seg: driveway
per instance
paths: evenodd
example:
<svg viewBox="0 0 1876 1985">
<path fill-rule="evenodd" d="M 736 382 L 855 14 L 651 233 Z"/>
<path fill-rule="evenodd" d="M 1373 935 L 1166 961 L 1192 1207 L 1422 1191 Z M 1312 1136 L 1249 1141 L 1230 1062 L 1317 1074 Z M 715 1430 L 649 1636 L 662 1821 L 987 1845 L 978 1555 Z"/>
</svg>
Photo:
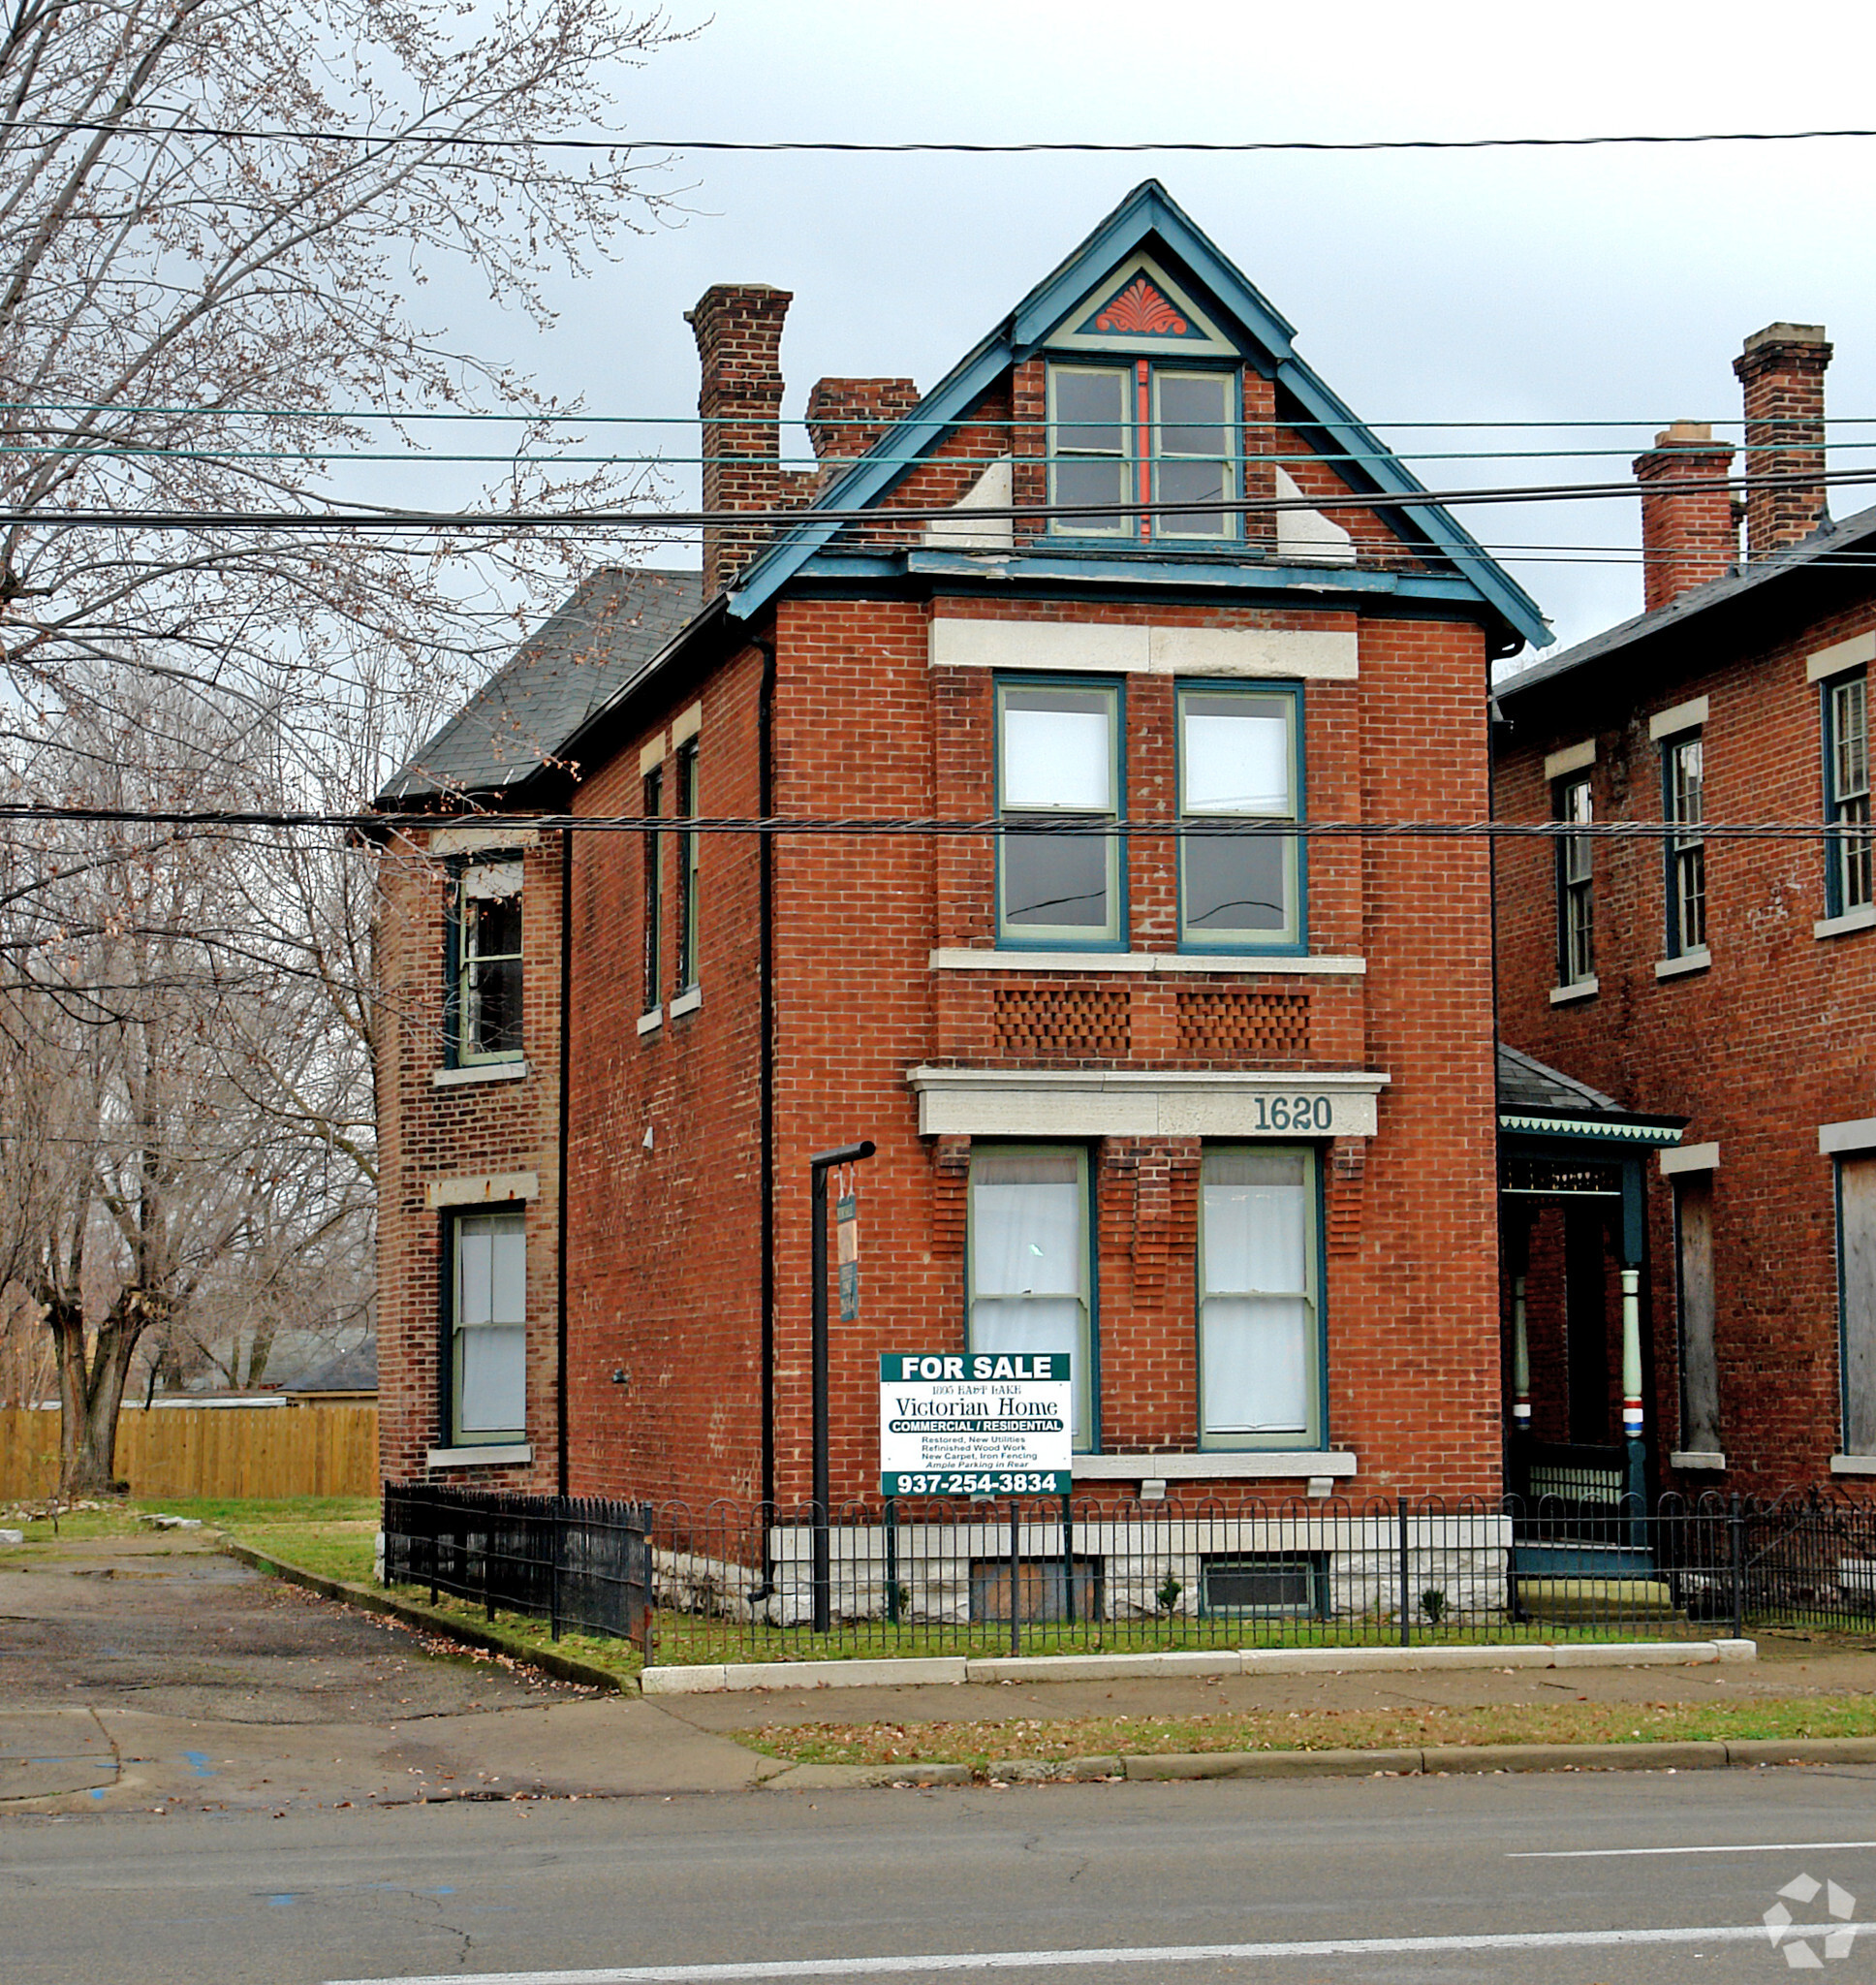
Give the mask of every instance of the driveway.
<svg viewBox="0 0 1876 1985">
<path fill-rule="evenodd" d="M 69 1543 L 0 1553 L 0 1810 L 266 1811 L 553 1794 L 730 1788 L 755 1782 L 772 1767 L 729 1740 L 691 1729 L 648 1703 L 601 1693 L 317 1597 L 236 1565 L 197 1533 L 168 1532 L 153 1537 Z"/>
</svg>

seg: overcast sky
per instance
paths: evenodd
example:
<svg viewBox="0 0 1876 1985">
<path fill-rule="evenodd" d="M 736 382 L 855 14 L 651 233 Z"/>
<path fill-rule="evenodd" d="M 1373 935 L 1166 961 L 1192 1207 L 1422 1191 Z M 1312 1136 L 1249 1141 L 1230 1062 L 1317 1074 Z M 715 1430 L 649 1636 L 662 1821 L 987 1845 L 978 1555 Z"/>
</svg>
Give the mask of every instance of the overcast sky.
<svg viewBox="0 0 1876 1985">
<path fill-rule="evenodd" d="M 1607 448 L 1605 457 L 1414 463 L 1430 487 L 1608 478 L 1667 420 L 1737 417 L 1731 362 L 1746 334 L 1778 318 L 1826 323 L 1838 350 L 1829 380 L 1831 415 L 1871 417 L 1832 465 L 1876 461 L 1876 140 L 1769 145 L 1367 156 L 906 158 L 692 154 L 680 166 L 690 217 L 567 292 L 559 329 L 539 340 L 510 320 L 478 333 L 598 412 L 674 415 L 695 411 L 695 351 L 681 314 L 711 282 L 762 280 L 796 292 L 783 351 L 791 415 L 822 374 L 910 374 L 928 387 L 1136 182 L 1154 174 L 1298 329 L 1298 349 L 1354 408 L 1407 456 L 1455 449 Z M 710 16 L 680 4 L 673 19 L 701 29 L 621 84 L 618 124 L 644 138 L 1351 139 L 1876 125 L 1873 11 L 1835 0 L 1794 9 L 1581 0 L 1569 8 L 1484 4 L 1273 6 L 1101 0 L 720 0 Z M 1630 562 L 1574 563 L 1527 556 L 1510 564 L 1569 643 L 1639 609 L 1640 576 Z M 1627 501 L 1464 513 L 1490 545 L 1633 547 L 1638 509 Z M 1634 425 L 1592 432 L 1439 434 L 1408 421 L 1616 421 Z M 666 449 L 695 455 L 695 432 L 663 429 Z M 1847 489 L 1832 498 L 1840 516 L 1868 500 Z"/>
</svg>

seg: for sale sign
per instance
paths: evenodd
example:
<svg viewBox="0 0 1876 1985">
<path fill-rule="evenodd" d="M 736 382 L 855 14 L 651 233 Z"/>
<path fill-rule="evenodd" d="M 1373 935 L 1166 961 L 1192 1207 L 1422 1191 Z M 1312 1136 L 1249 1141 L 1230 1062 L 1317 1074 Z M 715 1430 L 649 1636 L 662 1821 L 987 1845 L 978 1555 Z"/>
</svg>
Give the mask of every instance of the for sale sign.
<svg viewBox="0 0 1876 1985">
<path fill-rule="evenodd" d="M 1069 1353 L 890 1353 L 881 1355 L 881 1487 L 886 1496 L 1012 1496 L 1067 1494 L 1072 1486 L 1073 1394 Z"/>
</svg>

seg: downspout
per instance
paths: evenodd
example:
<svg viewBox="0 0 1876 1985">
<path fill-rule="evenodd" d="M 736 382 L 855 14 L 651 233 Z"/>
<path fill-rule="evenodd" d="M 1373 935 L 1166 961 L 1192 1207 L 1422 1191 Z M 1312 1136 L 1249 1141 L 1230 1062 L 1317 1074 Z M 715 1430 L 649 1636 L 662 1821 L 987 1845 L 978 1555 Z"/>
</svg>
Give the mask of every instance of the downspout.
<svg viewBox="0 0 1876 1985">
<path fill-rule="evenodd" d="M 772 1583 L 766 1539 L 776 1495 L 775 1437 L 775 1161 L 774 1157 L 775 1010 L 773 980 L 773 836 L 766 832 L 759 835 L 759 954 L 761 1276 L 762 1438 L 762 1496 L 765 1532 L 764 1586 Z M 754 644 L 764 660 L 758 709 L 759 815 L 766 821 L 774 811 L 773 722 L 777 653 L 772 640 L 758 639 Z"/>
<path fill-rule="evenodd" d="M 570 1493 L 569 1307 L 568 1303 L 570 1098 L 573 932 L 572 924 L 574 848 L 574 831 L 566 828 L 561 835 L 559 1004 L 556 1247 L 556 1366 L 557 1381 L 556 1493 L 565 1498 Z"/>
<path fill-rule="evenodd" d="M 1496 1294 L 1505 1266 L 1504 1203 L 1500 1187 L 1500 1127 L 1496 1087 L 1500 1024 L 1499 917 L 1497 894 L 1498 836 L 1487 835 L 1488 859 L 1491 1041 L 1490 1048 L 1490 1163 L 1494 1276 L 1494 1319 L 1497 1314 Z M 1528 1433 L 1528 1350 L 1524 1277 L 1521 1272 L 1514 1281 L 1514 1402 L 1512 1430 L 1505 1430 L 1502 1420 L 1504 1373 L 1500 1368 L 1501 1428 L 1501 1497 L 1513 1492 L 1511 1477 L 1521 1461 L 1515 1447 L 1516 1435 Z M 1486 731 L 1487 822 L 1496 822 L 1496 733 L 1500 720 L 1492 677 L 1493 659 L 1488 639 L 1485 665 Z"/>
</svg>

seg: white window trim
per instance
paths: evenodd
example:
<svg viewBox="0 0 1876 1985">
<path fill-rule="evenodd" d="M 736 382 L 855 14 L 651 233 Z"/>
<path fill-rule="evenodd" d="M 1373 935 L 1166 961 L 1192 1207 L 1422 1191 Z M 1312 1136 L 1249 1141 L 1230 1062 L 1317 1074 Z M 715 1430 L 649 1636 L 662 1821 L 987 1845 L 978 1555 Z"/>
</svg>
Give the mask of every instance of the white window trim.
<svg viewBox="0 0 1876 1985">
<path fill-rule="evenodd" d="M 1597 740 L 1594 737 L 1549 754 L 1544 760 L 1544 777 L 1547 784 L 1562 777 L 1593 768 L 1597 758 Z"/>
<path fill-rule="evenodd" d="M 531 1064 L 524 1058 L 475 1061 L 454 1067 L 439 1067 L 431 1072 L 431 1086 L 438 1088 L 480 1084 L 513 1082 L 525 1079 L 532 1074 Z"/>
<path fill-rule="evenodd" d="M 433 1211 L 447 1208 L 529 1202 L 540 1197 L 540 1182 L 537 1172 L 524 1172 L 460 1177 L 431 1182 L 425 1186 L 426 1206 Z"/>
<path fill-rule="evenodd" d="M 1705 970 L 1710 967 L 1712 961 L 1710 950 L 1704 946 L 1689 950 L 1673 958 L 1658 960 L 1653 967 L 1656 980 L 1666 980 Z"/>
<path fill-rule="evenodd" d="M 433 1468 L 527 1464 L 533 1460 L 533 1445 L 527 1442 L 480 1446 L 431 1448 L 426 1454 L 426 1465 Z"/>
<path fill-rule="evenodd" d="M 1358 1457 L 1352 1450 L 1299 1450 L 1213 1449 L 1202 1452 L 1156 1452 L 1076 1454 L 1073 1471 L 1077 1480 L 1124 1481 L 1128 1480 L 1288 1479 L 1314 1477 L 1353 1477 L 1358 1471 Z"/>
<path fill-rule="evenodd" d="M 1600 978 L 1593 974 L 1585 979 L 1550 989 L 1548 996 L 1549 1002 L 1553 1007 L 1595 996 L 1600 991 Z"/>
<path fill-rule="evenodd" d="M 1359 674 L 1360 636 L 1332 630 L 1203 628 L 954 617 L 941 615 L 930 621 L 929 665 L 1063 674 L 1129 674 L 1258 678 L 1356 680 Z"/>
<path fill-rule="evenodd" d="M 964 1135 L 1000 1138 L 1080 1139 L 1103 1137 L 1198 1136 L 1248 1142 L 1302 1142 L 1377 1133 L 1379 1093 L 1391 1078 L 1380 1072 L 1165 1071 L 1065 1071 L 954 1068 L 921 1065 L 908 1070 L 907 1081 L 919 1097 L 920 1135 Z M 1290 1121 L 1287 1102 L 1299 1094 L 1329 1099 L 1330 1123 L 1300 1128 Z M 1271 1121 L 1273 1103 L 1285 1103 L 1282 1124 Z"/>
<path fill-rule="evenodd" d="M 1815 921 L 1813 927 L 1814 939 L 1824 940 L 1849 934 L 1876 927 L 1876 902 L 1859 906 L 1838 916 Z"/>
<path fill-rule="evenodd" d="M 1703 695 L 1655 713 L 1649 718 L 1649 738 L 1652 742 L 1659 742 L 1685 733 L 1705 728 L 1709 718 L 1709 699 Z"/>
<path fill-rule="evenodd" d="M 1815 684 L 1839 674 L 1876 663 L 1876 633 L 1864 633 L 1811 654 L 1806 661 L 1806 683 Z"/>
<path fill-rule="evenodd" d="M 928 968 L 935 971 L 977 970 L 1050 974 L 1088 972 L 1157 975 L 1204 973 L 1222 976 L 1264 976 L 1300 974 L 1360 977 L 1368 968 L 1362 957 L 1315 955 L 1261 957 L 1244 953 L 1176 954 L 1083 952 L 985 947 L 933 949 L 928 958 Z"/>
</svg>

